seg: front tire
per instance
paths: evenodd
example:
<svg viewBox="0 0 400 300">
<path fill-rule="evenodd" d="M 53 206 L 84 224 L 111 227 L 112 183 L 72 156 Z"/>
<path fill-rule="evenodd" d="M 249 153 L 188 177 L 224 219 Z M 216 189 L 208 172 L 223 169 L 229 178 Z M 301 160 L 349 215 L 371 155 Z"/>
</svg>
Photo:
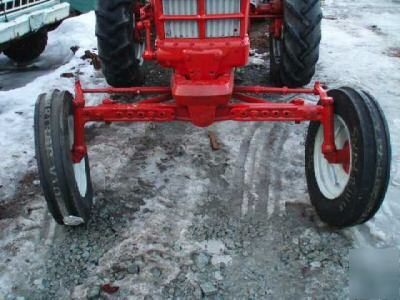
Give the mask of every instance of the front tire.
<svg viewBox="0 0 400 300">
<path fill-rule="evenodd" d="M 373 217 L 382 204 L 388 186 L 390 174 L 391 152 L 389 130 L 383 113 L 378 103 L 372 96 L 365 92 L 346 87 L 329 91 L 328 95 L 334 99 L 335 115 L 335 142 L 338 150 L 348 146 L 350 151 L 349 165 L 330 164 L 323 156 L 321 147 L 323 140 L 323 128 L 319 122 L 311 121 L 306 140 L 306 174 L 309 193 L 311 201 L 321 219 L 330 225 L 340 227 L 352 226 L 366 222 Z"/>
<path fill-rule="evenodd" d="M 131 0 L 99 0 L 96 12 L 96 35 L 98 40 L 99 54 L 103 73 L 107 81 L 111 86 L 118 87 L 128 87 L 142 84 L 144 79 L 140 69 L 142 44 L 135 43 L 134 34 L 135 19 L 134 14 L 134 8 L 137 1 Z"/>
<path fill-rule="evenodd" d="M 46 29 L 42 29 L 37 32 L 30 34 L 15 41 L 11 43 L 11 45 L 4 50 L 4 54 L 11 59 L 19 63 L 25 63 L 33 60 L 40 56 L 40 55 L 45 49 L 47 44 L 48 36 Z"/>
<path fill-rule="evenodd" d="M 311 80 L 315 72 L 315 67 L 319 57 L 319 49 L 321 37 L 321 26 L 322 14 L 320 1 L 313 1 L 283 0 L 284 11 L 283 20 L 282 36 L 278 38 L 270 36 L 270 75 L 272 80 L 278 85 L 282 85 L 290 87 L 300 87 L 308 84 Z"/>
<path fill-rule="evenodd" d="M 35 110 L 34 126 L 35 138 L 35 148 L 40 180 L 42 188 L 49 210 L 56 222 L 62 225 L 76 226 L 85 223 L 89 220 L 93 199 L 93 191 L 90 173 L 89 161 L 87 155 L 82 159 L 80 163 L 73 163 L 72 158 L 72 149 L 74 137 L 73 121 L 74 119 L 72 102 L 73 96 L 68 92 L 61 92 L 56 90 L 48 94 L 44 94 L 40 95 L 36 103 Z"/>
</svg>

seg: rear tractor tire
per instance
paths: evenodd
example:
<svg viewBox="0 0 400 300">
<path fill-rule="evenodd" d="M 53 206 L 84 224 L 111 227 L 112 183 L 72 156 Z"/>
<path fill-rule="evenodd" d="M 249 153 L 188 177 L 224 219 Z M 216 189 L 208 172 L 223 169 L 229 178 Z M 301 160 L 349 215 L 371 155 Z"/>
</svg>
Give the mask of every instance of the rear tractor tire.
<svg viewBox="0 0 400 300">
<path fill-rule="evenodd" d="M 19 63 L 25 63 L 33 60 L 40 56 L 41 53 L 45 50 L 47 43 L 48 37 L 47 30 L 43 29 L 36 32 L 20 38 L 12 43 L 4 50 L 4 54 L 11 59 Z"/>
<path fill-rule="evenodd" d="M 128 87 L 142 84 L 144 80 L 140 67 L 142 62 L 141 55 L 145 44 L 136 42 L 134 36 L 135 17 L 134 14 L 135 0 L 99 0 L 96 12 L 96 35 L 98 40 L 99 56 L 101 63 L 103 73 L 109 85 L 116 87 Z"/>
<path fill-rule="evenodd" d="M 290 87 L 300 87 L 308 84 L 311 80 L 315 72 L 315 67 L 319 58 L 319 49 L 321 37 L 321 26 L 322 14 L 320 0 L 282 0 L 284 9 L 282 35 L 278 38 L 272 36 L 269 38 L 270 58 L 270 75 L 272 80 L 278 85 L 282 85 Z"/>
<path fill-rule="evenodd" d="M 328 224 L 337 227 L 348 227 L 366 222 L 372 218 L 381 206 L 389 183 L 391 158 L 391 151 L 389 131 L 384 115 L 377 101 L 366 92 L 345 87 L 329 91 L 328 95 L 334 99 L 335 115 L 335 145 L 339 149 L 349 146 L 350 159 L 347 164 L 332 164 L 327 161 L 322 153 L 323 133 L 323 126 L 318 122 L 314 121 L 310 123 L 306 141 L 306 171 L 307 183 L 311 201 L 321 219 Z"/>
<path fill-rule="evenodd" d="M 56 90 L 48 94 L 44 94 L 40 95 L 36 103 L 34 121 L 35 143 L 35 148 L 40 180 L 42 188 L 49 210 L 56 222 L 62 225 L 76 226 L 86 223 L 89 219 L 92 206 L 93 196 L 93 191 L 90 173 L 88 156 L 86 155 L 79 164 L 72 161 L 72 149 L 74 138 L 74 118 L 72 101 L 74 97 L 68 92 L 61 92 Z"/>
</svg>

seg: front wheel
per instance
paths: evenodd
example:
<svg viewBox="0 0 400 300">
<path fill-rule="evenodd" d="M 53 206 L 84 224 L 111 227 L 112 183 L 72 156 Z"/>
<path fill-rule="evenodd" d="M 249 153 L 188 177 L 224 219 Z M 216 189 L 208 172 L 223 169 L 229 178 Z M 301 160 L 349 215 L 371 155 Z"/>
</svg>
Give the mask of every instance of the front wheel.
<svg viewBox="0 0 400 300">
<path fill-rule="evenodd" d="M 48 94 L 41 94 L 36 102 L 35 111 L 34 129 L 35 135 L 35 148 L 40 180 L 43 191 L 49 210 L 56 222 L 62 225 L 76 226 L 85 223 L 89 220 L 93 198 L 93 192 L 89 166 L 89 162 L 87 154 L 79 163 L 72 162 L 72 150 L 74 138 L 74 118 L 72 101 L 74 97 L 68 92 L 63 92 L 56 90 Z"/>
<path fill-rule="evenodd" d="M 349 158 L 346 164 L 332 164 L 327 161 L 322 153 L 323 133 L 323 126 L 318 122 L 311 121 L 306 140 L 306 171 L 307 183 L 311 201 L 321 219 L 332 226 L 345 227 L 363 223 L 372 218 L 381 206 L 389 183 L 391 155 L 390 139 L 388 127 L 382 111 L 378 103 L 372 96 L 365 92 L 346 87 L 329 91 L 329 96 L 333 98 L 335 110 L 334 125 L 335 142 L 337 149 L 348 148 Z"/>
</svg>

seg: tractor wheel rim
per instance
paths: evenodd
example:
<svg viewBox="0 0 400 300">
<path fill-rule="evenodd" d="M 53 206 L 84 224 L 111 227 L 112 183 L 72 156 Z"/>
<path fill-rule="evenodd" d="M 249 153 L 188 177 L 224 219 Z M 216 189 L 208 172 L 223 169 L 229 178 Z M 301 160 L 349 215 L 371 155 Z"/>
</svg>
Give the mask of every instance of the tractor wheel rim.
<svg viewBox="0 0 400 300">
<path fill-rule="evenodd" d="M 84 158 L 78 163 L 73 163 L 74 178 L 80 195 L 85 198 L 87 191 L 87 178 L 86 165 L 85 158 Z M 74 141 L 74 120 L 73 116 L 69 116 L 68 119 L 68 131 L 70 146 L 70 147 L 71 152 L 73 147 Z"/>
<path fill-rule="evenodd" d="M 317 183 L 321 193 L 328 199 L 332 200 L 340 196 L 344 191 L 350 179 L 352 160 L 352 152 L 350 131 L 344 120 L 339 116 L 335 114 L 334 122 L 335 142 L 337 149 L 342 149 L 348 143 L 350 151 L 350 160 L 348 169 L 346 171 L 343 164 L 332 164 L 327 161 L 322 151 L 322 145 L 324 140 L 323 125 L 320 126 L 315 139 L 313 161 L 314 159 L 314 170 Z"/>
</svg>

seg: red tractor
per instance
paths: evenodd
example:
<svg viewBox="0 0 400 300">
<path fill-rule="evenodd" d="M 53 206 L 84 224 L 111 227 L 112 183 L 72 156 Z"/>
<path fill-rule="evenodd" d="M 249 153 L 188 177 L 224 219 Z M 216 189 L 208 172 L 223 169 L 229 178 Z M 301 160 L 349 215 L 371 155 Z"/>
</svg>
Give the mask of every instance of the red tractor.
<svg viewBox="0 0 400 300">
<path fill-rule="evenodd" d="M 36 151 L 42 188 L 50 211 L 57 222 L 64 225 L 78 225 L 89 221 L 92 204 L 93 194 L 85 136 L 85 123 L 90 122 L 161 122 L 184 121 L 203 128 L 217 122 L 232 120 L 240 122 L 297 122 L 310 121 L 305 147 L 306 175 L 310 199 L 321 219 L 328 224 L 339 227 L 351 226 L 365 222 L 374 216 L 383 201 L 389 181 L 391 152 L 388 127 L 378 102 L 367 92 L 347 87 L 326 91 L 318 82 L 311 88 L 300 88 L 311 81 L 319 55 L 322 13 L 319 0 L 282 0 L 260 1 L 238 0 L 154 0 L 142 2 L 131 0 L 98 0 L 96 32 L 103 72 L 111 88 L 84 89 L 76 80 L 75 95 L 59 90 L 39 96 L 35 110 L 35 131 Z M 248 64 L 250 45 L 248 26 L 252 18 L 269 18 L 271 65 L 271 77 L 282 87 L 234 86 L 234 69 Z M 141 63 L 148 60 L 154 60 L 164 67 L 173 69 L 171 86 L 142 86 Z M 130 104 L 119 103 L 106 96 L 100 105 L 90 106 L 85 105 L 85 94 L 105 94 L 148 95 L 144 99 Z M 320 99 L 315 105 L 298 96 L 286 104 L 267 101 L 267 94 L 310 94 Z"/>
</svg>

